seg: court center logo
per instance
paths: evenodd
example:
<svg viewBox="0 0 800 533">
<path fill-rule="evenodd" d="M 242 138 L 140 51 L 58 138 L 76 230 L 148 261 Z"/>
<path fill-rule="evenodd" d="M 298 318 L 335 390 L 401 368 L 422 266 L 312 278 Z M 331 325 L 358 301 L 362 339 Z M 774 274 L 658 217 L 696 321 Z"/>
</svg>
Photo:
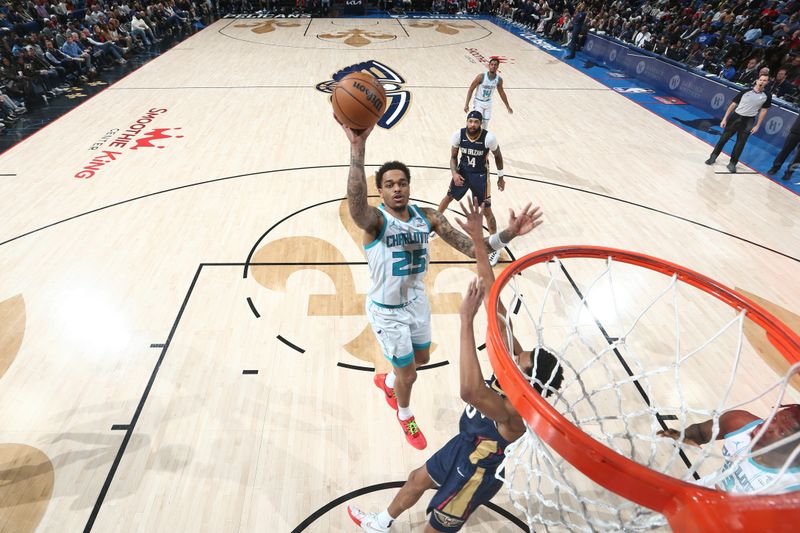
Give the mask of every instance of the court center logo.
<svg viewBox="0 0 800 533">
<path fill-rule="evenodd" d="M 675 75 L 670 78 L 669 85 L 670 90 L 675 90 L 679 87 L 681 83 L 681 79 L 679 75 Z"/>
<path fill-rule="evenodd" d="M 723 105 L 725 101 L 725 97 L 723 93 L 716 93 L 712 98 L 710 104 L 713 110 L 714 109 L 719 109 Z"/>
<path fill-rule="evenodd" d="M 316 84 L 316 89 L 327 94 L 332 94 L 333 89 L 338 81 L 348 74 L 355 72 L 362 72 L 374 76 L 382 85 L 385 91 L 387 99 L 387 108 L 377 124 L 380 128 L 390 129 L 396 125 L 407 112 L 411 102 L 410 92 L 401 88 L 405 81 L 402 76 L 389 67 L 375 60 L 371 60 L 346 67 L 333 74 L 332 79 Z"/>
<path fill-rule="evenodd" d="M 646 66 L 646 65 L 644 61 L 639 61 L 636 67 L 636 73 L 640 75 L 645 72 Z"/>
<path fill-rule="evenodd" d="M 782 118 L 778 116 L 775 116 L 766 121 L 765 130 L 767 134 L 772 135 L 779 133 L 783 127 L 784 123 Z"/>
</svg>

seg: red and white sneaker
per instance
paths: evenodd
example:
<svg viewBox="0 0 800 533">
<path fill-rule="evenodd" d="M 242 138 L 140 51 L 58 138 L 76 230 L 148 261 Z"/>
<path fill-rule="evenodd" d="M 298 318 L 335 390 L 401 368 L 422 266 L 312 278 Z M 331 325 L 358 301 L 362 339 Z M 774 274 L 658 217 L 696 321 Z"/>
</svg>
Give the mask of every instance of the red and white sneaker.
<svg viewBox="0 0 800 533">
<path fill-rule="evenodd" d="M 406 439 L 415 449 L 422 450 L 427 447 L 427 441 L 419 428 L 413 416 L 406 420 L 401 420 L 398 414 L 398 420 L 405 434 Z"/>
<path fill-rule="evenodd" d="M 386 373 L 381 373 L 379 374 L 375 374 L 374 378 L 374 382 L 376 386 L 384 392 L 386 401 L 390 407 L 396 411 L 398 408 L 397 403 L 397 399 L 393 388 L 388 387 L 385 383 L 387 375 Z"/>
<path fill-rule="evenodd" d="M 381 527 L 378 521 L 376 513 L 366 513 L 351 504 L 347 508 L 348 515 L 355 524 L 361 527 L 362 530 L 371 533 L 384 533 L 389 532 L 389 528 Z"/>
</svg>

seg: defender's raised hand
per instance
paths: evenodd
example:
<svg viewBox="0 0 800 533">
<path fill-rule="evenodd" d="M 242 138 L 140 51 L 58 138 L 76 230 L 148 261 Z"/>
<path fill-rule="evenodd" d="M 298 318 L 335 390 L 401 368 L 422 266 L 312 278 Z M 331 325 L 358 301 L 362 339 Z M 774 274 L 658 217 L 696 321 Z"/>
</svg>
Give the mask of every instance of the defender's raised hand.
<svg viewBox="0 0 800 533">
<path fill-rule="evenodd" d="M 470 197 L 465 208 L 464 202 L 460 202 L 461 209 L 466 215 L 466 222 L 462 222 L 460 218 L 455 220 L 458 224 L 465 232 L 469 236 L 476 242 L 483 242 L 483 228 L 482 224 L 483 218 L 483 210 L 482 206 L 475 197 Z"/>
<path fill-rule="evenodd" d="M 532 203 L 529 203 L 516 215 L 513 209 L 509 209 L 509 220 L 508 229 L 515 237 L 527 234 L 543 222 L 542 217 L 543 213 L 540 206 L 532 207 Z"/>
</svg>

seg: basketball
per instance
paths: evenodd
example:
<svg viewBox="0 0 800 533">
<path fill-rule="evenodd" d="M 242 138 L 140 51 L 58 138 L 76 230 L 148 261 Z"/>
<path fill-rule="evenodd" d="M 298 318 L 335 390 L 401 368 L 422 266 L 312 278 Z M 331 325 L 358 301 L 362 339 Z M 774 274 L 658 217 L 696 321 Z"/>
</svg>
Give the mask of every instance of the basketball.
<svg viewBox="0 0 800 533">
<path fill-rule="evenodd" d="M 333 91 L 332 100 L 334 115 L 337 121 L 355 130 L 367 129 L 377 123 L 385 111 L 386 105 L 386 95 L 381 83 L 374 77 L 368 74 L 360 72 L 356 72 L 347 75 L 339 81 Z"/>
</svg>

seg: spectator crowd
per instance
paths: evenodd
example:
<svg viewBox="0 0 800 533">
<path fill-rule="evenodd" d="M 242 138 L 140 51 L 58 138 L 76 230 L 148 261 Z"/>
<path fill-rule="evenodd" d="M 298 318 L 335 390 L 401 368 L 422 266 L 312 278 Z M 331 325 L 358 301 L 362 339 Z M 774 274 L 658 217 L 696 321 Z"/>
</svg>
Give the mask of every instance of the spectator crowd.
<svg viewBox="0 0 800 533">
<path fill-rule="evenodd" d="M 749 87 L 763 73 L 770 75 L 769 93 L 788 102 L 800 102 L 800 0 L 394 0 L 377 0 L 375 7 L 391 10 L 415 10 L 437 13 L 468 13 L 491 12 L 542 36 L 569 45 L 572 54 L 588 31 L 618 39 L 667 58 Z M 32 0 L 16 1 L 0 0 L 0 129 L 14 121 L 32 105 L 44 104 L 75 86 L 91 82 L 101 71 L 125 64 L 131 56 L 154 48 L 161 50 L 206 26 L 222 13 L 265 13 L 283 10 L 326 16 L 335 0 Z"/>
<path fill-rule="evenodd" d="M 100 72 L 125 64 L 131 56 L 154 48 L 163 49 L 209 24 L 215 18 L 215 9 L 210 0 L 30 0 L 19 2 L 0 1 L 0 129 L 13 122 L 32 105 L 41 105 L 66 93 L 72 87 L 88 83 L 97 78 Z"/>
<path fill-rule="evenodd" d="M 492 6 L 496 14 L 526 27 L 536 33 L 567 45 L 572 37 L 574 22 L 581 11 L 586 13 L 581 35 L 588 31 L 615 38 L 672 60 L 743 85 L 751 86 L 759 75 L 766 73 L 770 76 L 769 93 L 788 102 L 800 102 L 800 0 L 591 0 L 568 2 L 564 0 L 500 0 Z"/>
</svg>

